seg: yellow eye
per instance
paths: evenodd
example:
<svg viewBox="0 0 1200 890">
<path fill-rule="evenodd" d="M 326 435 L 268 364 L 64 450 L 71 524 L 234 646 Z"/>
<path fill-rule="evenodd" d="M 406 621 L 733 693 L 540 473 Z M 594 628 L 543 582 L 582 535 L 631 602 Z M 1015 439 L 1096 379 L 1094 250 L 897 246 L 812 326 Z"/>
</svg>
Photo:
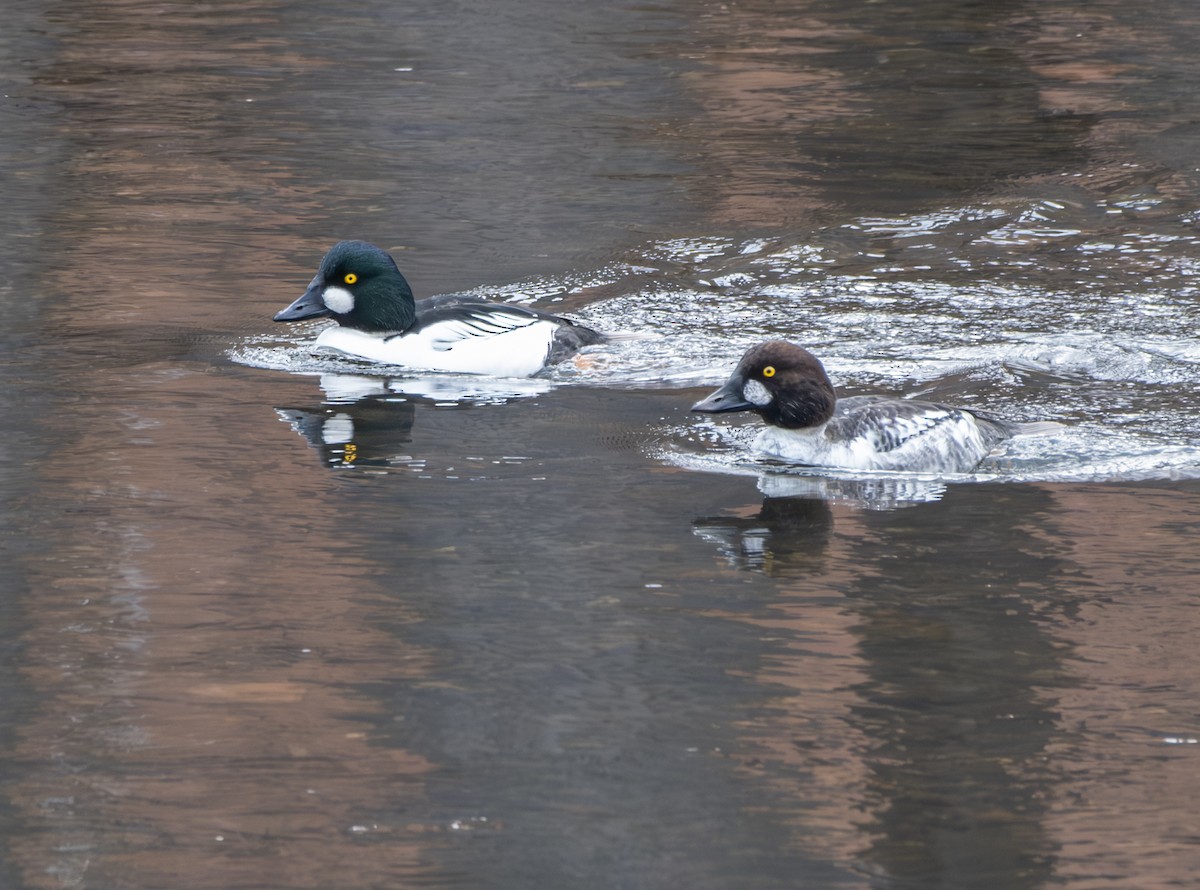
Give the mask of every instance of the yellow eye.
<svg viewBox="0 0 1200 890">
<path fill-rule="evenodd" d="M 345 275 L 343 280 L 346 284 L 351 285 L 355 284 L 359 278 L 355 273 L 351 272 Z"/>
<path fill-rule="evenodd" d="M 776 369 L 772 366 L 767 366 L 762 369 L 761 373 L 763 377 L 768 378 L 772 377 L 776 374 Z"/>
</svg>

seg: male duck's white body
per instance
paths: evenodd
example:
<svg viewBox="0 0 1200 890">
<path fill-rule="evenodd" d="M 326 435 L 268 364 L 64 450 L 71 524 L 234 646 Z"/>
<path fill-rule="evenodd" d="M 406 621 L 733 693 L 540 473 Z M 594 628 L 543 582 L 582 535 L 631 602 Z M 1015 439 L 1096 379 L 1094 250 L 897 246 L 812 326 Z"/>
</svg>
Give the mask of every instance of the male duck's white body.
<svg viewBox="0 0 1200 890">
<path fill-rule="evenodd" d="M 450 321 L 402 334 L 363 331 L 338 325 L 325 328 L 315 340 L 315 347 L 351 357 L 414 369 L 504 377 L 529 377 L 544 369 L 561 324 L 535 318 L 491 312 L 482 320 L 483 333 L 473 333 L 477 328 L 466 322 Z"/>
<path fill-rule="evenodd" d="M 410 288 L 387 252 L 362 241 L 343 241 L 334 246 L 323 259 L 318 272 L 303 295 L 275 316 L 275 321 L 292 321 L 330 315 L 339 323 L 322 331 L 313 345 L 351 357 L 414 369 L 497 376 L 527 377 L 589 345 L 606 341 L 605 335 L 560 317 L 520 306 L 502 305 L 465 297 L 438 297 L 415 301 Z"/>
<path fill-rule="evenodd" d="M 755 440 L 754 449 L 766 456 L 798 464 L 846 469 L 931 473 L 969 473 L 1003 441 L 1016 434 L 1046 431 L 1054 424 L 1021 424 L 967 410 L 938 404 L 879 396 L 861 396 L 838 400 L 822 364 L 810 352 L 784 341 L 770 341 L 749 349 L 728 381 L 719 390 L 693 406 L 692 411 L 711 413 L 754 410 L 770 424 Z"/>
</svg>

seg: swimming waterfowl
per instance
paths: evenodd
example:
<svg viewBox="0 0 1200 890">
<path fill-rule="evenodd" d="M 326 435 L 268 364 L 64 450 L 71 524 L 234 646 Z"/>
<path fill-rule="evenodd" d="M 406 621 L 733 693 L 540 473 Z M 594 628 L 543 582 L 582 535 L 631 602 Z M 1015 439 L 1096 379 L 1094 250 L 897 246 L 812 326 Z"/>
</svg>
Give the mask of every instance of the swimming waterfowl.
<svg viewBox="0 0 1200 890">
<path fill-rule="evenodd" d="M 1014 422 L 976 411 L 928 402 L 882 396 L 858 396 L 838 399 L 822 363 L 808 350 L 786 341 L 767 341 L 749 349 L 724 385 L 690 409 L 695 412 L 714 413 L 753 411 L 769 425 L 755 440 L 754 449 L 766 456 L 799 464 L 834 468 L 932 473 L 969 473 L 1002 442 L 1015 435 L 1045 431 L 1056 424 Z"/>
<path fill-rule="evenodd" d="M 388 252 L 365 241 L 350 240 L 337 243 L 328 251 L 304 294 L 273 317 L 279 323 L 328 316 L 338 323 L 323 330 L 313 345 L 352 357 L 415 369 L 498 376 L 528 377 L 568 357 L 583 347 L 607 341 L 606 335 L 567 319 L 521 306 L 494 304 L 474 297 L 442 296 L 415 301 L 411 288 Z"/>
</svg>

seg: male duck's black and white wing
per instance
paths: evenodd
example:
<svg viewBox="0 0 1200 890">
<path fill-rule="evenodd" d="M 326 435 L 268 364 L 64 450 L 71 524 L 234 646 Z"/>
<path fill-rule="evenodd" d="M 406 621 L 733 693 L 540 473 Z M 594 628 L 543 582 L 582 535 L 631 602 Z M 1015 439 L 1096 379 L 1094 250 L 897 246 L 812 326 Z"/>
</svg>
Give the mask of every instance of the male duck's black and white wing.
<svg viewBox="0 0 1200 890">
<path fill-rule="evenodd" d="M 417 305 L 417 321 L 405 334 L 425 337 L 436 351 L 451 350 L 465 341 L 499 338 L 526 329 L 529 336 L 523 336 L 521 341 L 532 340 L 539 343 L 541 335 L 545 337 L 546 350 L 542 357 L 544 363 L 553 364 L 586 346 L 604 342 L 606 337 L 598 332 L 564 318 L 521 306 L 491 303 L 470 298 L 447 296 L 420 301 Z M 514 338 L 498 340 L 507 348 L 517 342 Z"/>
<path fill-rule="evenodd" d="M 557 325 L 557 320 L 523 307 L 464 300 L 450 297 L 425 300 L 417 303 L 417 318 L 415 324 L 401 336 L 417 336 L 425 338 L 435 350 L 450 350 L 463 341 L 493 338 L 541 323 L 549 328 Z"/>
</svg>

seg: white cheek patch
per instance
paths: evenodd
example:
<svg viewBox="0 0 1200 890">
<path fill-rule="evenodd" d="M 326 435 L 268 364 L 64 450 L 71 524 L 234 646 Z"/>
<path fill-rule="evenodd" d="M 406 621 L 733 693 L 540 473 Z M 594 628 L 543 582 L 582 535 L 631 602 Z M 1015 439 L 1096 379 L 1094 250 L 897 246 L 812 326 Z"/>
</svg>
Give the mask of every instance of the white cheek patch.
<svg viewBox="0 0 1200 890">
<path fill-rule="evenodd" d="M 322 292 L 322 301 L 329 310 L 337 314 L 346 314 L 354 310 L 355 302 L 353 294 L 343 288 L 335 286 L 329 286 Z"/>
<path fill-rule="evenodd" d="M 773 397 L 764 385 L 756 380 L 751 379 L 744 384 L 743 389 L 743 396 L 749 403 L 758 407 L 762 407 L 769 404 L 773 401 Z"/>
</svg>

